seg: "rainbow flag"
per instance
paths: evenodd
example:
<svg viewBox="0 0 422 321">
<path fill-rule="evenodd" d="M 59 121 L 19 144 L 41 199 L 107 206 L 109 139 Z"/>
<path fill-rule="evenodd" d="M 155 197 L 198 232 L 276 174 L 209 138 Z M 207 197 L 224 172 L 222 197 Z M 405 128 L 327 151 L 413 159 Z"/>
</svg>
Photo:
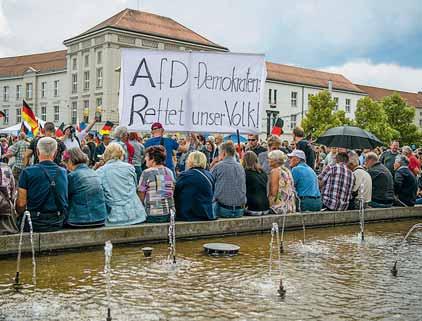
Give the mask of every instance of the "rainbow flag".
<svg viewBox="0 0 422 321">
<path fill-rule="evenodd" d="M 31 128 L 33 133 L 34 137 L 37 136 L 37 135 L 39 131 L 39 126 L 38 121 L 35 116 L 35 115 L 32 110 L 27 103 L 23 100 L 22 112 L 21 113 L 22 117 Z"/>
</svg>

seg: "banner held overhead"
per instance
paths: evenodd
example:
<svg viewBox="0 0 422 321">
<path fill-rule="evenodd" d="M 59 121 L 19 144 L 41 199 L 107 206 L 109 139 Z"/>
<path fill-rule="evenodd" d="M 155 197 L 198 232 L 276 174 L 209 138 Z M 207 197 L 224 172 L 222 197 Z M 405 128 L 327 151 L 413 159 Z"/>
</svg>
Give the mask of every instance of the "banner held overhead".
<svg viewBox="0 0 422 321">
<path fill-rule="evenodd" d="M 261 128 L 262 99 L 266 77 L 266 71 L 264 55 L 206 52 L 191 52 L 163 51 L 144 49 L 135 49 L 123 48 L 122 53 L 119 106 L 120 118 L 120 125 L 127 126 L 129 130 L 144 131 L 149 131 L 152 123 L 161 122 L 167 131 L 214 132 L 229 133 L 238 129 L 241 133 L 259 133 Z"/>
</svg>

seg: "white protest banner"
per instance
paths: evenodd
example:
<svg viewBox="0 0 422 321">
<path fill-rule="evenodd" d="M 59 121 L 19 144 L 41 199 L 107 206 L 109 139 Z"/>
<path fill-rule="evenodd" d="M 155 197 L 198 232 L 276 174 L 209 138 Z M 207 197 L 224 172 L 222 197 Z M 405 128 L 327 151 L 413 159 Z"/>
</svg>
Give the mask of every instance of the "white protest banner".
<svg viewBox="0 0 422 321">
<path fill-rule="evenodd" d="M 241 133 L 259 133 L 261 127 L 262 99 L 266 76 L 265 60 L 263 55 L 206 52 L 183 52 L 125 48 L 121 50 L 122 55 L 119 104 L 120 120 L 120 125 L 127 126 L 129 130 L 144 131 L 149 131 L 152 123 L 161 122 L 167 131 L 209 132 L 232 133 L 238 129 Z"/>
</svg>

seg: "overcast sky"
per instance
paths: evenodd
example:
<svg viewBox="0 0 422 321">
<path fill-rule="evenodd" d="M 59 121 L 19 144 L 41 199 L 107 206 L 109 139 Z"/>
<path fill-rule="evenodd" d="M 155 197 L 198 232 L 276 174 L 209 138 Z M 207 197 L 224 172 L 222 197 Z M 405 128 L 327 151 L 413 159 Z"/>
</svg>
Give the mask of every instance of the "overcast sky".
<svg viewBox="0 0 422 321">
<path fill-rule="evenodd" d="M 422 5 L 420 0 L 346 0 L 298 0 L 294 1 L 276 0 L 114 0 L 0 0 L 0 57 L 63 49 L 63 40 L 76 35 L 86 30 L 127 7 L 137 9 L 139 3 L 141 10 L 170 17 L 215 42 L 225 46 L 235 52 L 252 52 L 265 53 L 268 61 L 341 73 L 356 83 L 410 91 L 422 90 Z"/>
</svg>

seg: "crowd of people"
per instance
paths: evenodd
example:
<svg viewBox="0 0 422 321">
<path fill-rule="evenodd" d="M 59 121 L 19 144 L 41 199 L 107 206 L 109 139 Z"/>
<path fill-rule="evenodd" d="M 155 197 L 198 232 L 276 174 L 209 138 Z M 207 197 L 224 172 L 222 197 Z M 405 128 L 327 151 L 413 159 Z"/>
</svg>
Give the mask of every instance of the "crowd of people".
<svg viewBox="0 0 422 321">
<path fill-rule="evenodd" d="M 112 137 L 105 134 L 99 139 L 90 132 L 94 123 L 79 133 L 72 125 L 64 129 L 62 137 L 56 137 L 55 124 L 46 122 L 42 135 L 29 141 L 24 133 L 13 139 L 1 138 L 0 189 L 0 234 L 16 233 L 25 211 L 31 212 L 33 231 L 38 232 L 56 231 L 65 228 L 78 228 L 168 222 L 173 211 L 177 220 L 193 221 L 240 217 L 244 215 L 253 216 L 323 210 L 338 211 L 357 209 L 361 206 L 381 208 L 396 206 L 413 206 L 422 200 L 419 192 L 422 151 L 414 151 L 408 146 L 401 147 L 397 141 L 392 142 L 389 149 L 355 150 L 317 146 L 304 138 L 304 131 L 298 127 L 293 130 L 293 142 L 283 141 L 277 136 L 270 136 L 264 141 L 257 135 L 249 135 L 246 145 L 224 140 L 222 135 L 208 135 L 190 134 L 185 137 L 166 137 L 162 124 L 154 123 L 151 127 L 151 135 L 146 138 L 121 126 L 116 128 Z M 23 227 L 28 230 L 28 222 Z"/>
</svg>

